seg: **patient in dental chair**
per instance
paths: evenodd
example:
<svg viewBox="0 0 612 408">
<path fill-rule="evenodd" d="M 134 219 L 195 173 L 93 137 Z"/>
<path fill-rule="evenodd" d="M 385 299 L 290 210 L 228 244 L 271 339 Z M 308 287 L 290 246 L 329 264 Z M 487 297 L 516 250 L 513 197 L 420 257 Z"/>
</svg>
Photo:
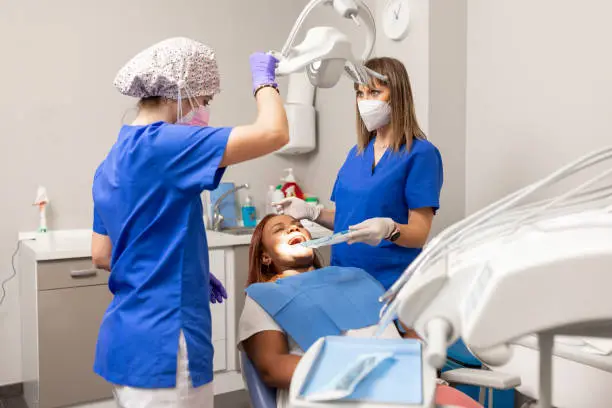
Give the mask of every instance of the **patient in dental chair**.
<svg viewBox="0 0 612 408">
<path fill-rule="evenodd" d="M 296 245 L 311 238 L 310 234 L 299 221 L 285 215 L 272 215 L 264 218 L 254 231 L 250 247 L 249 273 L 247 285 L 247 295 L 238 330 L 238 347 L 246 352 L 264 382 L 270 387 L 277 389 L 277 407 L 288 407 L 288 390 L 292 376 L 303 353 L 320 335 L 343 335 L 359 337 L 372 337 L 375 333 L 379 307 L 378 303 L 379 285 L 367 272 L 352 268 L 322 267 L 321 261 L 313 250 Z M 439 385 L 436 395 L 436 403 L 468 408 L 482 407 L 463 393 L 448 386 Z M 401 338 L 395 326 L 389 325 L 381 337 L 386 338 Z M 281 282 L 282 278 L 295 277 Z M 286 299 L 292 299 L 291 305 Z"/>
</svg>

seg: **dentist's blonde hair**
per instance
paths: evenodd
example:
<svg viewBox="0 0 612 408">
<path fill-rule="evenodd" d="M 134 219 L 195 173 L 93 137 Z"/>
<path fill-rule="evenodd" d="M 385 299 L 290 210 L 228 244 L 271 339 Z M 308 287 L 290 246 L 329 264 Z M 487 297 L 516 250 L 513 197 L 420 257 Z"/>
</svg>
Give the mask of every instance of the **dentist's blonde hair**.
<svg viewBox="0 0 612 408">
<path fill-rule="evenodd" d="M 414 138 L 426 140 L 426 136 L 420 127 L 417 120 L 414 106 L 413 97 L 409 76 L 405 67 L 402 62 L 396 59 L 387 57 L 369 59 L 364 65 L 374 71 L 387 77 L 387 81 L 383 81 L 373 78 L 370 87 L 383 85 L 389 88 L 390 92 L 391 122 L 393 140 L 389 146 L 396 152 L 405 144 L 408 152 Z M 356 117 L 358 140 L 358 149 L 361 154 L 375 136 L 375 132 L 369 132 L 361 118 L 356 103 Z M 359 89 L 356 83 L 355 90 Z"/>
</svg>

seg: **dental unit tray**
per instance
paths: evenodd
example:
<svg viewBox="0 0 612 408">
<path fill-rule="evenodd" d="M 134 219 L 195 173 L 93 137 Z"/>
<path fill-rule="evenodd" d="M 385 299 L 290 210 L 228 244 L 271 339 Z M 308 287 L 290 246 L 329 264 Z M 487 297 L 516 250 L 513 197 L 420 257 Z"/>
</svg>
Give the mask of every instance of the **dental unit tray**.
<svg viewBox="0 0 612 408">
<path fill-rule="evenodd" d="M 305 354 L 297 366 L 290 387 L 290 406 L 296 408 L 330 408 L 334 407 L 355 408 L 423 407 L 434 407 L 436 384 L 437 386 L 436 370 L 423 363 L 421 343 L 417 340 L 360 338 L 341 336 L 330 336 L 319 339 Z M 316 402 L 307 400 L 309 396 L 328 390 L 332 381 L 354 363 L 360 357 L 374 353 L 392 353 L 392 358 L 383 362 L 358 383 L 353 393 L 341 400 Z"/>
<path fill-rule="evenodd" d="M 612 261 L 612 165 L 612 145 L 584 156 L 541 179 L 483 208 L 443 231 L 430 242 L 385 295 L 378 332 L 398 318 L 422 337 L 427 345 L 424 351 L 424 365 L 439 368 L 445 363 L 447 347 L 460 337 L 469 349 L 483 364 L 494 370 L 515 370 L 508 373 L 529 379 L 534 366 L 539 366 L 536 389 L 539 408 L 549 408 L 560 403 L 557 391 L 562 390 L 561 379 L 552 380 L 555 336 L 595 337 L 602 339 L 612 339 L 612 299 L 609 295 L 612 278 L 608 268 Z M 514 349 L 527 334 L 537 336 L 537 352 L 532 365 L 512 369 Z M 519 205 L 524 200 L 577 175 L 581 176 L 574 183 L 547 199 Z M 596 367 L 601 373 L 612 373 L 612 361 L 600 361 Z M 571 392 L 592 395 L 591 387 L 584 385 Z M 563 357 L 568 360 L 589 366 L 587 358 Z"/>
<path fill-rule="evenodd" d="M 346 230 L 328 236 L 303 242 L 298 245 L 308 248 L 319 248 L 325 246 L 329 246 L 341 243 L 347 242 L 350 238 L 350 230 Z"/>
</svg>

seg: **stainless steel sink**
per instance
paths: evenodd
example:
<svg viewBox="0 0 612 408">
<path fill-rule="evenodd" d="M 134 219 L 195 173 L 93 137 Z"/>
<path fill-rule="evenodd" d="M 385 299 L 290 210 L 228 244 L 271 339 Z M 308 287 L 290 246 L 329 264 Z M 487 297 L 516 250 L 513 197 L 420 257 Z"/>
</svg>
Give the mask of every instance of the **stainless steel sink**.
<svg viewBox="0 0 612 408">
<path fill-rule="evenodd" d="M 232 235 L 252 235 L 254 231 L 254 228 L 250 227 L 231 227 L 233 228 L 229 228 L 223 229 L 219 232 Z"/>
</svg>

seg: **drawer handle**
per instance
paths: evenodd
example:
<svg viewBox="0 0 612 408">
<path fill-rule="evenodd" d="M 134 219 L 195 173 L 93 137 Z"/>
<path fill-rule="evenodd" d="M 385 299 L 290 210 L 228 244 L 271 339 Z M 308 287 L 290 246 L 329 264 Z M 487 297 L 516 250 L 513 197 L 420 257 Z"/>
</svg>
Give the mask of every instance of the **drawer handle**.
<svg viewBox="0 0 612 408">
<path fill-rule="evenodd" d="M 92 269 L 74 270 L 70 271 L 71 277 L 76 278 L 83 278 L 92 277 L 97 275 L 98 270 L 94 268 L 90 268 Z"/>
</svg>

